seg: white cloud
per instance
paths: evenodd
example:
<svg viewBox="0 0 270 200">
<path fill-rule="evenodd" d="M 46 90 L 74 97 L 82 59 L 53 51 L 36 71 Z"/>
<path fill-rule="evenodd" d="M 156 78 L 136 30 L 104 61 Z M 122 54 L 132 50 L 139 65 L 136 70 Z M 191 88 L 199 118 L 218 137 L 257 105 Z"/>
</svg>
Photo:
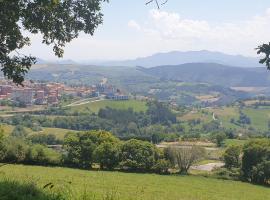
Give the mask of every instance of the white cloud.
<svg viewBox="0 0 270 200">
<path fill-rule="evenodd" d="M 134 20 L 130 20 L 128 23 L 128 26 L 131 28 L 133 28 L 139 31 L 140 29 L 141 31 L 141 28 L 139 24 Z"/>
<path fill-rule="evenodd" d="M 165 48 L 184 50 L 194 50 L 205 49 L 221 51 L 229 53 L 240 53 L 244 54 L 255 55 L 254 48 L 263 42 L 269 41 L 270 29 L 270 8 L 262 15 L 253 17 L 249 20 L 239 22 L 223 23 L 215 25 L 203 20 L 196 20 L 181 18 L 179 14 L 156 10 L 150 10 L 148 19 L 143 23 L 139 23 L 135 21 L 132 21 L 133 26 L 128 27 L 139 27 L 141 29 L 135 28 L 141 31 L 146 37 L 154 43 L 157 41 L 163 42 Z"/>
</svg>

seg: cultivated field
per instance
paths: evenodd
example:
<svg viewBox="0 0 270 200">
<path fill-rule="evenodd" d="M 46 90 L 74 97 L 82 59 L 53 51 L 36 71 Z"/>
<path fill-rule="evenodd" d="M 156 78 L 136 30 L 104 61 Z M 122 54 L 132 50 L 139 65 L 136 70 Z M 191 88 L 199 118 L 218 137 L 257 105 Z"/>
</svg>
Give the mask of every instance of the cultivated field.
<svg viewBox="0 0 270 200">
<path fill-rule="evenodd" d="M 7 179 L 25 182 L 35 182 L 39 188 L 43 188 L 43 186 L 51 182 L 54 186 L 53 190 L 61 189 L 70 195 L 73 194 L 75 197 L 70 199 L 82 199 L 84 194 L 90 194 L 91 198 L 88 199 L 104 199 L 135 200 L 208 200 L 266 200 L 270 199 L 270 192 L 269 188 L 254 185 L 246 183 L 208 178 L 197 176 L 165 176 L 146 174 L 134 174 L 115 172 L 99 172 L 60 168 L 55 168 L 37 167 L 17 165 L 7 165 L 0 168 L 0 180 L 1 182 Z M 5 193 L 1 189 L 0 192 Z"/>
</svg>

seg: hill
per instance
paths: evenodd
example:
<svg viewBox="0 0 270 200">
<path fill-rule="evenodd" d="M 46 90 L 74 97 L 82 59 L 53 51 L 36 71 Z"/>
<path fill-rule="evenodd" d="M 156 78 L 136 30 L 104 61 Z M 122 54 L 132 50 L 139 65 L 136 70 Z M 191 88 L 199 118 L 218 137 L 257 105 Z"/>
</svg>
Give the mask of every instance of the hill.
<svg viewBox="0 0 270 200">
<path fill-rule="evenodd" d="M 217 63 L 227 65 L 243 67 L 259 67 L 263 66 L 259 64 L 259 59 L 257 58 L 241 56 L 242 55 L 230 55 L 219 52 L 215 52 L 204 50 L 200 51 L 186 51 L 188 52 L 175 51 L 164 53 L 158 53 L 151 56 L 139 58 L 132 60 L 120 61 L 102 62 L 98 63 L 102 65 L 119 66 L 142 66 L 147 68 L 149 67 L 153 67 L 161 65 L 178 65 L 188 63 L 200 62 L 201 63 Z"/>
<path fill-rule="evenodd" d="M 53 190 L 65 192 L 65 194 L 75 194 L 73 199 L 106 199 L 137 200 L 141 199 L 146 200 L 175 200 L 180 198 L 182 200 L 191 200 L 195 199 L 200 200 L 254 200 L 269 199 L 270 191 L 268 188 L 235 181 L 228 181 L 196 176 L 165 176 L 146 174 L 134 174 L 114 172 L 100 172 L 79 170 L 63 168 L 36 167 L 17 165 L 8 165 L 1 167 L 0 182 L 7 180 L 31 183 L 34 181 L 38 187 L 46 191 L 43 187 L 49 183 L 54 185 Z M 5 191 L 0 191 L 2 196 Z M 84 197 L 88 194 L 87 198 Z"/>
<path fill-rule="evenodd" d="M 217 85 L 221 85 L 229 87 L 234 86 L 252 86 L 256 87 L 263 86 L 269 86 L 270 82 L 270 73 L 265 73 L 268 71 L 264 68 L 244 68 L 228 66 L 214 63 L 187 63 L 189 64 L 175 65 L 167 65 L 150 68 L 138 68 L 143 72 L 149 75 L 153 76 L 158 77 L 165 80 L 171 80 L 185 82 L 194 82 L 207 83 Z"/>
</svg>

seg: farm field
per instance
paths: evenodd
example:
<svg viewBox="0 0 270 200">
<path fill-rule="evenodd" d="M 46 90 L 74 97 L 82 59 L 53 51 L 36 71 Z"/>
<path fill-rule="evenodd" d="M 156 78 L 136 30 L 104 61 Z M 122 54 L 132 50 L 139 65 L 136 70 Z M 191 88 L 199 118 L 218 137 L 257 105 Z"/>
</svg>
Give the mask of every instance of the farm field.
<svg viewBox="0 0 270 200">
<path fill-rule="evenodd" d="M 128 110 L 126 109 L 131 108 L 136 112 L 143 112 L 147 110 L 147 107 L 146 102 L 134 100 L 122 101 L 105 100 L 101 100 L 101 101 L 90 102 L 90 103 L 72 107 L 71 110 L 71 111 L 76 112 L 84 112 L 82 113 L 89 112 L 98 113 L 98 111 L 102 108 L 111 107 L 109 108 L 117 109 L 121 109 Z"/>
<path fill-rule="evenodd" d="M 219 180 L 211 178 L 206 178 L 198 176 L 165 176 L 146 174 L 134 174 L 115 172 L 103 172 L 87 171 L 62 168 L 52 168 L 16 165 L 7 165 L 0 168 L 0 180 L 1 182 L 7 179 L 17 181 L 35 182 L 39 188 L 43 188 L 44 185 L 51 183 L 55 185 L 55 188 L 62 188 L 64 186 L 74 194 L 76 195 L 76 199 L 80 199 L 80 195 L 87 193 L 91 194 L 94 198 L 92 199 L 102 199 L 109 194 L 113 194 L 113 199 L 130 200 L 134 199 L 153 200 L 235 200 L 269 200 L 270 192 L 269 188 L 240 182 L 232 181 Z"/>
<path fill-rule="evenodd" d="M 246 129 L 245 128 L 235 124 L 231 122 L 231 119 L 234 119 L 236 122 L 239 118 L 239 108 L 237 107 L 232 106 L 228 107 L 218 107 L 214 108 L 210 107 L 202 110 L 192 111 L 189 112 L 182 116 L 178 117 L 178 119 L 184 121 L 195 120 L 199 119 L 203 122 L 206 123 L 212 120 L 213 120 L 213 112 L 216 119 L 217 120 L 221 122 L 222 126 L 228 129 L 242 130 Z M 254 108 L 246 107 L 242 109 L 243 113 L 249 117 L 251 121 L 251 124 L 246 127 L 247 128 L 250 126 L 254 128 L 259 131 L 267 131 L 268 129 L 268 122 L 270 119 L 270 108 L 266 106 L 264 106 L 256 109 Z"/>
</svg>

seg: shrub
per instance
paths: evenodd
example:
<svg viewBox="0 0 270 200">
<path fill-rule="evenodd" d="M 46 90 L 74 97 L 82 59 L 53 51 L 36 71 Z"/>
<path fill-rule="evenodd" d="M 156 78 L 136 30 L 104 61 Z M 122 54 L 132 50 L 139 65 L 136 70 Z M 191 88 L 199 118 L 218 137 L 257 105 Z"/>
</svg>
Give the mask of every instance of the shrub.
<svg viewBox="0 0 270 200">
<path fill-rule="evenodd" d="M 169 173 L 170 163 L 168 160 L 163 159 L 159 159 L 153 167 L 154 172 L 160 174 L 167 174 Z"/>
</svg>

